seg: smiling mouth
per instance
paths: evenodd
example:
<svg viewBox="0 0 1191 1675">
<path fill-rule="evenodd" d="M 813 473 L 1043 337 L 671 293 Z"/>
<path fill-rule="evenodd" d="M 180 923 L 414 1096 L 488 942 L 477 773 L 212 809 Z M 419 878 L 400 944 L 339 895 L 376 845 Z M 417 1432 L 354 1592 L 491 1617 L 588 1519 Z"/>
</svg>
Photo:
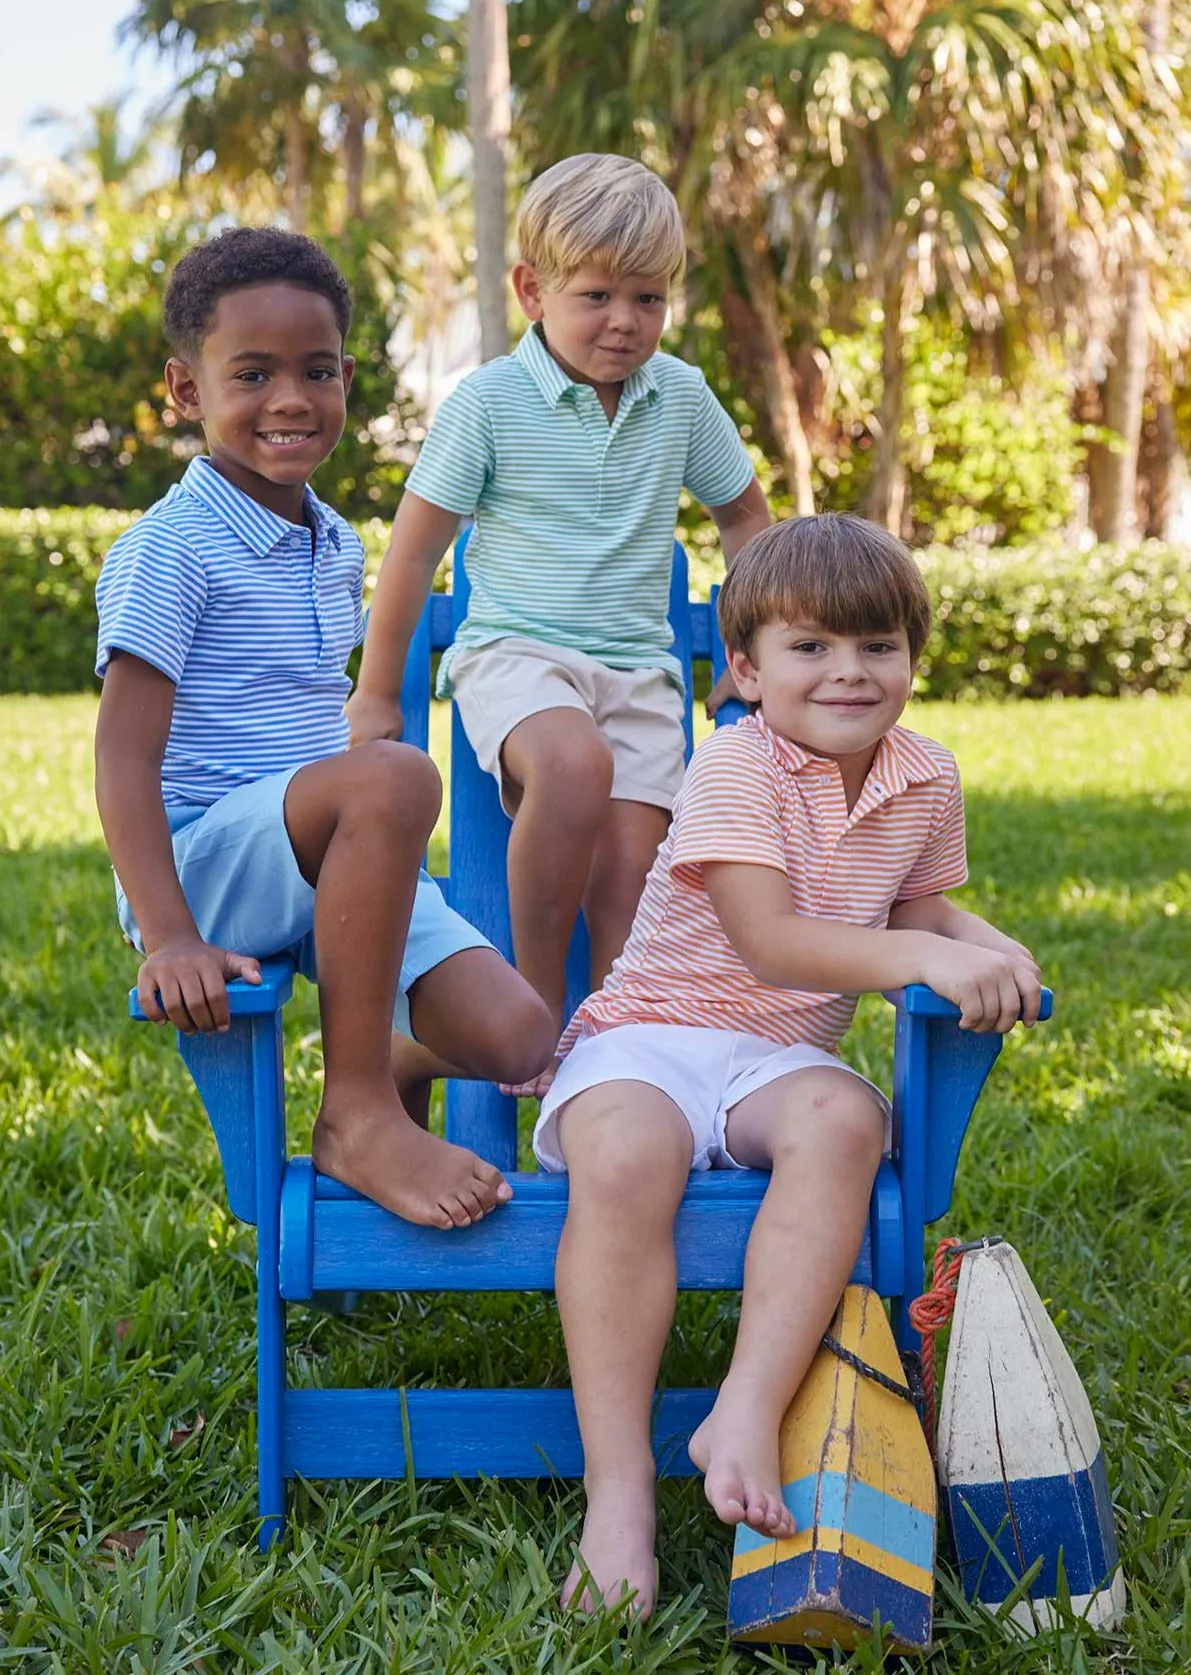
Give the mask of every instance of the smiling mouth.
<svg viewBox="0 0 1191 1675">
<path fill-rule="evenodd" d="M 271 445 L 285 447 L 297 446 L 312 439 L 316 432 L 292 432 L 272 431 L 258 433 L 260 439 Z"/>
</svg>

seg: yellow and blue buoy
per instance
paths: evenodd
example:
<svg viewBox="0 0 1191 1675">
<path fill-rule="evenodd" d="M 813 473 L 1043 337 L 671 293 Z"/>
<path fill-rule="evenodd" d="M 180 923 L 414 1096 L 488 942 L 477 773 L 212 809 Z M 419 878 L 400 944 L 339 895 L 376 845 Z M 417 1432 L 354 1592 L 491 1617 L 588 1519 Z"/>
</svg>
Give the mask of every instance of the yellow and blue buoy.
<svg viewBox="0 0 1191 1675">
<path fill-rule="evenodd" d="M 1020 1592 L 1009 1613 L 1020 1626 L 1034 1632 L 1053 1621 L 1061 1567 L 1073 1612 L 1103 1630 L 1119 1624 L 1126 1605 L 1103 1452 L 1090 1404 L 1072 1362 L 1019 1257 L 1010 1245 L 1000 1240 L 968 1251 L 961 1265 L 938 1429 L 937 1458 L 965 1594 L 995 1609 Z M 1036 1567 L 1027 1588 L 1022 1580 Z"/>
<path fill-rule="evenodd" d="M 917 1412 L 910 1400 L 896 1346 L 880 1298 L 865 1286 L 848 1286 L 829 1334 L 842 1348 L 898 1386 L 902 1395 L 874 1380 L 826 1345 L 819 1351 L 782 1424 L 779 1443 L 784 1499 L 798 1526 L 794 1537 L 777 1541 L 738 1526 L 728 1601 L 729 1637 L 740 1642 L 839 1646 L 847 1651 L 872 1635 L 875 1621 L 883 1623 L 887 1651 L 925 1651 L 931 1642 L 936 1524 L 935 1474 Z"/>
</svg>

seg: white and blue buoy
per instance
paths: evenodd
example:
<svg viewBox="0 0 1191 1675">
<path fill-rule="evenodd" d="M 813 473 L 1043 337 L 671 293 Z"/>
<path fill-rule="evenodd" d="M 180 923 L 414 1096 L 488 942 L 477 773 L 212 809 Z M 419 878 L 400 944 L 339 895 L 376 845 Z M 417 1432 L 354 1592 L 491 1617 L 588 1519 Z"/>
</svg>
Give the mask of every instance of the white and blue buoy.
<svg viewBox="0 0 1191 1675">
<path fill-rule="evenodd" d="M 1009 1598 L 1036 1565 L 1037 1571 L 1009 1615 L 1032 1633 L 1054 1621 L 1061 1567 L 1072 1611 L 1103 1631 L 1118 1625 L 1126 1605 L 1103 1452 L 1090 1404 L 1072 1362 L 1016 1252 L 1005 1242 L 988 1242 L 966 1254 L 961 1266 L 938 1429 L 937 1458 L 965 1594 L 995 1610 Z"/>
</svg>

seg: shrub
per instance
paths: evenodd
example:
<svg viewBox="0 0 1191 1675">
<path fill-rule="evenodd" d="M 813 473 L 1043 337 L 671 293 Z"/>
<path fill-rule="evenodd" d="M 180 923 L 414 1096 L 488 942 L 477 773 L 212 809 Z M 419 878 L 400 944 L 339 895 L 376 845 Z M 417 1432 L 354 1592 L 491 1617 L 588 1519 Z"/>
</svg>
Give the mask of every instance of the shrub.
<svg viewBox="0 0 1191 1675">
<path fill-rule="evenodd" d="M 928 548 L 918 556 L 937 608 L 937 621 L 919 670 L 919 688 L 925 695 L 955 699 L 1005 693 L 1029 697 L 1174 691 L 1187 681 L 1191 633 L 1191 558 L 1186 551 L 1150 541 L 1134 549 L 1103 547 L 1085 550 L 1055 542 L 998 550 Z M 0 691 L 53 693 L 82 690 L 91 685 L 95 646 L 94 587 L 105 551 L 139 514 L 96 508 L 0 511 Z M 713 528 L 696 528 L 690 541 L 692 592 L 704 597 L 722 572 Z M 359 524 L 370 574 L 375 574 L 388 537 L 388 522 L 379 518 Z M 440 573 L 437 586 L 449 585 L 449 563 Z"/>
</svg>

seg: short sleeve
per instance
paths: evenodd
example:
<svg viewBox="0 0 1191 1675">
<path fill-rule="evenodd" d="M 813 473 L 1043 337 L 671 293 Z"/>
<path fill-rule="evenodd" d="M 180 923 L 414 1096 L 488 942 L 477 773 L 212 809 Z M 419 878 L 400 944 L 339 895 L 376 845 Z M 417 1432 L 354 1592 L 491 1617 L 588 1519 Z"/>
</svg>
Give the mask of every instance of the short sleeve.
<svg viewBox="0 0 1191 1675">
<path fill-rule="evenodd" d="M 896 894 L 898 900 L 908 900 L 957 888 L 966 882 L 967 875 L 964 808 L 961 783 L 957 766 L 952 762 L 946 788 L 939 787 L 940 806 L 932 822 L 928 839 Z"/>
<path fill-rule="evenodd" d="M 438 410 L 405 486 L 427 502 L 463 516 L 475 512 L 495 465 L 495 451 L 491 421 L 472 379 L 461 383 Z"/>
<path fill-rule="evenodd" d="M 724 727 L 696 750 L 676 805 L 670 864 L 671 875 L 682 882 L 698 884 L 703 863 L 723 862 L 762 866 L 788 874 L 786 843 L 778 787 L 778 771 L 754 736 Z"/>
<path fill-rule="evenodd" d="M 149 515 L 116 543 L 105 560 L 96 588 L 99 628 L 95 672 L 102 679 L 114 651 L 129 652 L 158 669 L 178 686 L 196 628 L 207 601 L 207 578 L 200 560 L 176 531 Z"/>
<path fill-rule="evenodd" d="M 714 507 L 726 504 L 743 493 L 753 478 L 753 466 L 732 419 L 721 405 L 700 372 L 698 379 L 684 474 L 684 486 L 705 506 Z"/>
</svg>

